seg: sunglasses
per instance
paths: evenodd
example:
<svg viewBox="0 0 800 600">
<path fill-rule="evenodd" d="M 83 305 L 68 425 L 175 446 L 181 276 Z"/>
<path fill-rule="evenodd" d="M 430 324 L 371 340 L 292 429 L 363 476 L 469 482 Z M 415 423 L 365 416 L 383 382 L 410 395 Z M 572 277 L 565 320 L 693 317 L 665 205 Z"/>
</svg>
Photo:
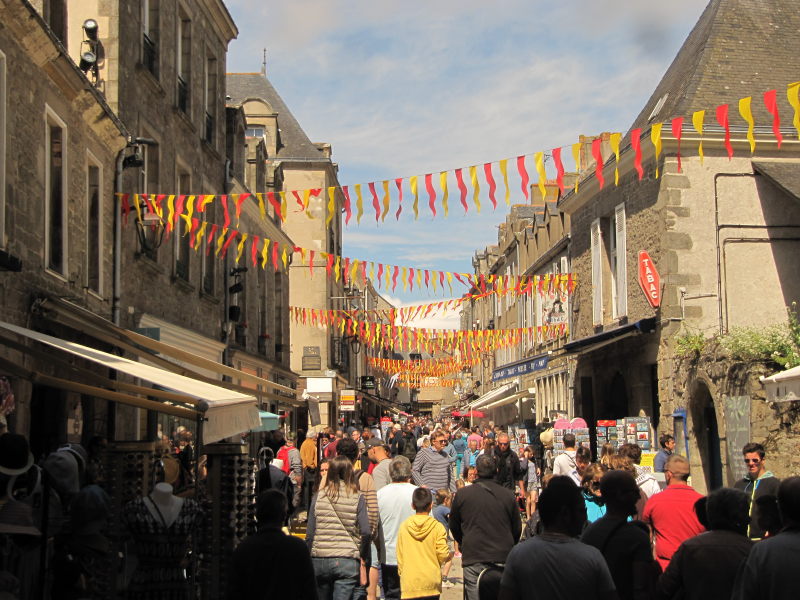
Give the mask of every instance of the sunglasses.
<svg viewBox="0 0 800 600">
<path fill-rule="evenodd" d="M 749 463 L 756 464 L 757 464 L 761 462 L 761 459 L 758 458 L 750 459 L 745 458 L 744 461 L 747 464 L 751 464 Z"/>
<path fill-rule="evenodd" d="M 509 444 L 509 442 L 498 442 L 497 446 L 508 446 Z"/>
<path fill-rule="evenodd" d="M 592 481 L 591 484 L 591 489 L 598 490 L 600 489 L 601 485 L 599 481 Z"/>
</svg>

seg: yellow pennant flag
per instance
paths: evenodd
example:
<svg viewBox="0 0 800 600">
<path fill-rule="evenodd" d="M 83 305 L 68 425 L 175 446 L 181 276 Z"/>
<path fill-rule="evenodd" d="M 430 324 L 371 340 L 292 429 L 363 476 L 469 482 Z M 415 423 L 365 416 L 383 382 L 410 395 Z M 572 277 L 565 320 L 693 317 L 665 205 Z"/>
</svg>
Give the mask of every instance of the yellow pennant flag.
<svg viewBox="0 0 800 600">
<path fill-rule="evenodd" d="M 658 163 L 662 147 L 661 135 L 662 131 L 663 123 L 654 123 L 651 128 L 651 133 L 650 137 L 655 151 L 655 178 L 659 178 L 659 170 Z"/>
<path fill-rule="evenodd" d="M 621 133 L 612 133 L 609 139 L 611 148 L 615 156 L 615 160 L 616 164 L 615 169 L 615 186 L 619 185 L 619 170 L 620 150 L 620 146 L 622 135 Z"/>
<path fill-rule="evenodd" d="M 580 176 L 581 175 L 580 160 L 580 154 L 582 145 L 581 141 L 571 145 L 572 154 L 575 164 L 575 170 L 578 175 L 575 181 L 575 192 L 578 192 Z"/>
<path fill-rule="evenodd" d="M 389 181 L 382 181 L 384 195 L 383 196 L 383 209 L 381 217 L 381 221 L 385 221 L 385 219 L 389 211 L 390 207 L 390 202 Z"/>
<path fill-rule="evenodd" d="M 360 220 L 363 214 L 363 199 L 361 187 L 361 184 L 357 184 L 354 186 L 357 198 L 356 202 L 357 212 L 356 218 L 357 220 L 357 224 L 360 224 Z"/>
<path fill-rule="evenodd" d="M 375 273 L 374 269 L 375 263 L 371 261 L 370 260 L 369 277 L 370 281 L 374 282 L 375 278 Z"/>
<path fill-rule="evenodd" d="M 508 178 L 507 167 L 508 159 L 504 159 L 499 161 L 499 167 L 503 178 L 505 189 L 505 203 L 510 206 L 510 190 Z"/>
<path fill-rule="evenodd" d="M 449 195 L 448 190 L 447 175 L 447 171 L 441 171 L 440 174 L 440 185 L 443 193 L 442 202 L 445 217 L 448 216 L 449 209 L 448 204 L 448 199 Z"/>
<path fill-rule="evenodd" d="M 287 205 L 286 192 L 280 191 L 279 193 L 280 199 L 281 219 L 285 221 L 287 216 Z"/>
<path fill-rule="evenodd" d="M 416 282 L 418 289 L 421 288 L 421 278 L 422 270 L 417 268 L 416 273 Z"/>
<path fill-rule="evenodd" d="M 341 273 L 341 257 L 337 255 L 335 262 L 334 269 L 335 277 L 335 281 L 339 281 Z"/>
<path fill-rule="evenodd" d="M 200 226 L 197 232 L 195 237 L 195 241 L 194 250 L 196 251 L 202 247 L 202 241 L 206 232 L 207 224 L 209 224 L 205 221 L 203 221 Z"/>
<path fill-rule="evenodd" d="M 311 219 L 313 217 L 310 212 L 309 209 L 310 204 L 311 190 L 305 190 L 303 197 L 303 206 L 304 204 L 303 210 L 307 218 Z"/>
<path fill-rule="evenodd" d="M 787 91 L 787 98 L 794 111 L 793 125 L 798 132 L 798 139 L 800 139 L 800 82 L 796 82 L 789 85 Z"/>
<path fill-rule="evenodd" d="M 238 264 L 240 260 L 244 250 L 244 246 L 246 241 L 248 237 L 248 233 L 241 233 L 241 238 L 237 246 L 237 254 L 235 259 L 235 263 Z"/>
<path fill-rule="evenodd" d="M 540 192 L 542 196 L 542 200 L 544 200 L 546 196 L 546 173 L 544 163 L 544 156 L 543 152 L 537 152 L 534 156 L 535 164 L 536 168 L 539 178 L 538 185 Z"/>
<path fill-rule="evenodd" d="M 756 142 L 754 132 L 755 125 L 751 107 L 752 97 L 746 97 L 740 99 L 738 103 L 739 113 L 748 125 L 747 135 L 746 136 L 749 142 L 751 150 L 751 154 L 755 152 Z"/>
<path fill-rule="evenodd" d="M 217 239 L 215 251 L 215 256 L 218 256 L 221 251 L 223 245 L 229 228 L 223 228 Z"/>
<path fill-rule="evenodd" d="M 358 271 L 359 261 L 358 259 L 353 259 L 350 271 L 349 276 L 351 283 L 355 282 L 357 275 Z"/>
<path fill-rule="evenodd" d="M 266 208 L 263 197 L 263 193 L 257 193 L 256 196 L 258 202 L 260 215 L 262 221 L 266 221 Z"/>
<path fill-rule="evenodd" d="M 186 225 L 185 230 L 187 232 L 191 229 L 191 225 L 194 208 L 194 204 L 196 196 L 191 195 L 186 197 L 185 206 L 185 213 L 179 216 L 184 220 Z"/>
<path fill-rule="evenodd" d="M 335 187 L 331 185 L 328 189 L 328 200 L 327 211 L 326 226 L 329 226 L 332 219 L 333 219 L 335 208 Z"/>
<path fill-rule="evenodd" d="M 282 251 L 281 258 L 284 269 L 285 272 L 288 266 L 288 259 L 287 248 L 288 247 L 284 246 Z"/>
<path fill-rule="evenodd" d="M 452 294 L 452 278 L 453 280 L 452 274 L 451 272 L 447 272 L 446 275 L 447 280 L 450 291 Z"/>
<path fill-rule="evenodd" d="M 402 266 L 401 270 L 403 286 L 403 290 L 406 291 L 408 282 L 407 281 L 407 268 Z"/>
<path fill-rule="evenodd" d="M 175 207 L 174 205 L 175 195 L 169 195 L 167 201 L 168 209 L 167 224 L 167 228 L 170 229 L 173 227 L 174 219 Z"/>
<path fill-rule="evenodd" d="M 141 224 L 142 220 L 142 214 L 140 200 L 140 195 L 135 193 L 133 197 L 134 205 L 137 215 L 137 219 Z"/>
<path fill-rule="evenodd" d="M 477 171 L 476 166 L 470 166 L 469 169 L 470 176 L 473 189 L 473 201 L 476 207 L 477 212 L 480 213 L 481 208 L 480 195 L 480 187 L 478 182 Z"/>
<path fill-rule="evenodd" d="M 418 186 L 417 184 L 418 180 L 418 176 L 411 176 L 409 179 L 410 188 L 413 196 L 413 202 L 412 206 L 415 220 L 417 220 L 418 216 Z"/>
<path fill-rule="evenodd" d="M 704 110 L 693 112 L 692 119 L 693 126 L 697 133 L 701 136 L 703 136 L 703 131 L 705 112 Z M 699 154 L 702 165 L 704 158 L 703 145 L 701 140 L 698 146 L 698 156 Z"/>
<path fill-rule="evenodd" d="M 202 200 L 201 205 L 199 208 L 200 212 L 204 212 L 205 211 L 205 207 L 210 204 L 214 200 L 215 196 L 213 195 L 205 195 Z"/>
<path fill-rule="evenodd" d="M 270 239 L 264 238 L 261 253 L 261 268 L 265 270 L 268 260 L 268 248 L 270 243 Z"/>
<path fill-rule="evenodd" d="M 437 284 L 438 272 L 436 271 L 431 271 L 431 280 L 434 293 L 436 293 L 437 289 Z"/>
</svg>

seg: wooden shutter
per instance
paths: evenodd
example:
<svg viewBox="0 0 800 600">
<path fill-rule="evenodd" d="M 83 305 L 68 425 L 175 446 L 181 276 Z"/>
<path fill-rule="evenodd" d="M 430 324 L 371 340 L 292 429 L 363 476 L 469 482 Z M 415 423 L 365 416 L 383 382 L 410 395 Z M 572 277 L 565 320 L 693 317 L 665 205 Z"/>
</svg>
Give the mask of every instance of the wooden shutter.
<svg viewBox="0 0 800 600">
<path fill-rule="evenodd" d="M 627 263 L 626 240 L 626 216 L 625 203 L 615 206 L 615 233 L 617 258 L 616 265 L 616 287 L 617 309 L 617 317 L 621 318 L 627 315 Z"/>
<path fill-rule="evenodd" d="M 602 269 L 602 235 L 600 219 L 596 219 L 592 222 L 591 229 L 591 248 L 592 270 L 592 289 L 593 311 L 593 325 L 601 325 L 603 321 L 603 293 L 602 278 L 603 274 Z"/>
</svg>

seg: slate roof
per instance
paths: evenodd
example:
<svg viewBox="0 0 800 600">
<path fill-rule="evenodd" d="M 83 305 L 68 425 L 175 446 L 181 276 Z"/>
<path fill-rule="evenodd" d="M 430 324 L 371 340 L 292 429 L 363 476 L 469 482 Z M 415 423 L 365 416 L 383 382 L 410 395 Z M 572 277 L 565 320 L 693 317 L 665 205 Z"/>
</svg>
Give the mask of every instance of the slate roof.
<svg viewBox="0 0 800 600">
<path fill-rule="evenodd" d="M 783 127 L 791 125 L 791 109 L 786 99 L 786 84 L 800 80 L 800 34 L 800 11 L 797 0 L 711 0 L 653 93 L 631 128 L 647 127 L 649 116 L 658 102 L 666 93 L 670 94 L 652 121 L 664 121 L 677 116 L 690 117 L 695 110 L 706 109 L 706 125 L 716 125 L 714 110 L 718 104 L 730 103 L 730 122 L 743 123 L 738 114 L 738 98 L 753 95 L 752 104 L 756 125 L 771 127 L 772 118 L 763 107 L 762 92 L 776 88 Z"/>
<path fill-rule="evenodd" d="M 800 199 L 800 168 L 797 163 L 791 163 L 779 161 L 758 160 L 753 162 L 754 169 L 769 180 L 780 189 L 797 199 Z"/>
<path fill-rule="evenodd" d="M 226 77 L 227 94 L 230 98 L 229 103 L 238 106 L 251 99 L 262 99 L 269 103 L 277 115 L 277 119 L 279 130 L 279 145 L 276 159 L 284 159 L 329 160 L 324 155 L 311 141 L 281 97 L 266 77 L 260 73 L 228 73 Z"/>
</svg>

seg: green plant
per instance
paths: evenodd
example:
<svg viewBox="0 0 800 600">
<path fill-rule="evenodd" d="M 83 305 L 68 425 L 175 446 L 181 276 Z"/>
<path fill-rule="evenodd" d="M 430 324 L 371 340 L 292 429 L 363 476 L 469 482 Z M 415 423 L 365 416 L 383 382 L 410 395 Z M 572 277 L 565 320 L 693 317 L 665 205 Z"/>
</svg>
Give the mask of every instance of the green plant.
<svg viewBox="0 0 800 600">
<path fill-rule="evenodd" d="M 788 310 L 788 317 L 786 322 L 761 328 L 753 327 L 746 327 L 734 328 L 720 340 L 723 347 L 727 349 L 733 359 L 748 361 L 770 361 L 783 368 L 789 368 L 800 365 L 800 322 L 796 310 L 795 303 Z"/>
<path fill-rule="evenodd" d="M 696 357 L 703 351 L 708 341 L 702 332 L 687 331 L 676 337 L 676 354 L 681 357 Z"/>
</svg>

